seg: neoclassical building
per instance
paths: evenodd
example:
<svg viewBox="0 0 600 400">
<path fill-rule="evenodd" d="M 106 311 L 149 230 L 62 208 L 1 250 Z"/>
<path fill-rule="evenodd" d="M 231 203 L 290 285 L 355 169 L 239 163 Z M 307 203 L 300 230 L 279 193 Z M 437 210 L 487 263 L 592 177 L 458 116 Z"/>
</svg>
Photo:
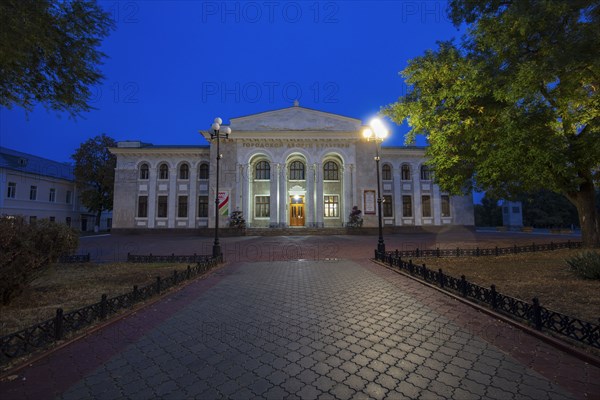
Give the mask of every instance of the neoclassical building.
<svg viewBox="0 0 600 400">
<path fill-rule="evenodd" d="M 339 228 L 347 225 L 352 207 L 357 206 L 363 213 L 365 227 L 377 227 L 375 145 L 363 139 L 362 132 L 365 126 L 357 119 L 301 107 L 296 104 L 292 107 L 230 119 L 231 136 L 220 140 L 219 225 L 225 227 L 232 210 L 241 210 L 249 228 Z M 190 229 L 214 227 L 217 146 L 213 139 L 210 145 L 202 146 L 152 145 L 137 141 L 120 142 L 111 150 L 117 157 L 113 219 L 113 229 Z M 422 147 L 384 147 L 380 150 L 384 226 L 415 226 L 474 225 L 473 202 L 471 196 L 450 196 L 433 183 Z M 210 142 L 209 130 L 199 132 Z"/>
</svg>

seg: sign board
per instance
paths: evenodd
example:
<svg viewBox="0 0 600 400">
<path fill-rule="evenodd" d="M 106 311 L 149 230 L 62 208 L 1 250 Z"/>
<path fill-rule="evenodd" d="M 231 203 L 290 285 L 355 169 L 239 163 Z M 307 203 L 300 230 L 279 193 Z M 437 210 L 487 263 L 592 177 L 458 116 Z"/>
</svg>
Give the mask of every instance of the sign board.
<svg viewBox="0 0 600 400">
<path fill-rule="evenodd" d="M 376 199 L 375 190 L 365 190 L 364 193 L 364 214 L 374 214 L 376 213 L 375 209 Z"/>
<path fill-rule="evenodd" d="M 227 191 L 219 191 L 218 196 L 218 201 L 219 215 L 227 216 L 229 213 L 229 192 Z"/>
</svg>

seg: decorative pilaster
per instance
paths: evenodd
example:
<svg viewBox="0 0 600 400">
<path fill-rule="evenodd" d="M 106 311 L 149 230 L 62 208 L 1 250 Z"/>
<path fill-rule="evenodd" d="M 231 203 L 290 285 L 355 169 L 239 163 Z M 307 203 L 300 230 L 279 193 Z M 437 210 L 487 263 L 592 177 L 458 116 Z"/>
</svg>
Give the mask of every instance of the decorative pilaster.
<svg viewBox="0 0 600 400">
<path fill-rule="evenodd" d="M 394 207 L 394 213 L 395 225 L 398 226 L 402 225 L 402 193 L 401 170 L 401 166 L 393 167 L 393 185 L 394 193 L 393 197 Z"/>
<path fill-rule="evenodd" d="M 287 181 L 286 176 L 287 172 L 287 168 L 285 164 L 278 164 L 278 174 L 280 185 L 279 184 L 278 207 L 279 213 L 278 217 L 278 221 L 279 227 L 287 227 L 289 223 L 287 219 Z"/>
<path fill-rule="evenodd" d="M 307 227 L 314 227 L 316 222 L 315 203 L 315 164 L 309 165 L 307 163 L 306 180 L 306 185 L 305 208 L 305 219 Z"/>
<path fill-rule="evenodd" d="M 188 228 L 196 228 L 196 219 L 198 208 L 197 201 L 198 203 L 198 194 L 197 190 L 198 186 L 198 175 L 199 161 L 190 166 L 189 176 L 188 207 Z"/>
<path fill-rule="evenodd" d="M 412 176 L 413 182 L 413 192 L 414 220 L 416 226 L 422 226 L 422 199 L 420 175 L 420 171 L 419 164 L 417 163 L 411 165 Z"/>
<path fill-rule="evenodd" d="M 324 223 L 323 188 L 323 178 L 322 163 L 315 163 L 316 189 L 315 203 L 316 217 L 316 227 L 320 228 L 324 227 Z"/>
<path fill-rule="evenodd" d="M 150 166 L 149 170 L 148 191 L 148 228 L 155 228 L 156 216 L 157 216 L 156 209 L 158 199 L 157 198 L 157 165 L 153 166 Z M 137 203 L 136 208 L 137 210 Z"/>
<path fill-rule="evenodd" d="M 279 163 L 271 163 L 271 174 L 272 179 L 270 181 L 270 212 L 269 227 L 278 227 L 279 215 L 278 202 L 280 190 L 280 169 L 281 167 Z"/>
</svg>

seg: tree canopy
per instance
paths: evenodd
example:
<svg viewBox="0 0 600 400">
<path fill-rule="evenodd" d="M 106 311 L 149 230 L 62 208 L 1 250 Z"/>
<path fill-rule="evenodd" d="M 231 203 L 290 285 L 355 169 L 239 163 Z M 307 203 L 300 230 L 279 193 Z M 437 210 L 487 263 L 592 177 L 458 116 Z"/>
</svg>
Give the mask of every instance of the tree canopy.
<svg viewBox="0 0 600 400">
<path fill-rule="evenodd" d="M 474 189 L 491 192 L 492 196 L 510 198 L 524 192 L 548 189 L 565 195 L 577 208 L 585 243 L 589 246 L 600 246 L 600 213 L 595 206 L 595 187 L 600 179 L 600 53 L 597 46 L 600 41 L 600 4 L 591 0 L 451 0 L 450 14 L 456 26 L 466 22 L 468 32 L 458 44 L 453 41 L 440 43 L 438 48 L 412 60 L 402 74 L 412 89 L 395 103 L 384 108 L 382 112 L 398 123 L 407 120 L 411 128 L 406 140 L 412 142 L 418 134 L 426 135 L 429 143 L 428 152 L 437 182 L 443 189 L 455 193 L 465 193 Z"/>
<path fill-rule="evenodd" d="M 97 67 L 105 56 L 98 48 L 103 38 L 108 35 L 113 26 L 109 13 L 105 11 L 92 0 L 66 0 L 62 1 L 42 0 L 1 0 L 0 5 L 0 86 L 0 105 L 10 108 L 17 105 L 30 112 L 36 103 L 40 102 L 50 109 L 67 112 L 74 116 L 91 109 L 89 102 L 91 94 L 90 87 L 100 82 L 103 76 Z"/>
<path fill-rule="evenodd" d="M 116 141 L 107 135 L 103 134 L 88 140 L 82 144 L 71 157 L 75 162 L 74 175 L 80 191 L 82 204 L 91 212 L 96 212 L 96 227 L 100 222 L 101 213 L 106 210 L 112 210 L 116 161 L 116 156 L 111 153 L 108 149 L 110 147 L 116 147 Z"/>
</svg>

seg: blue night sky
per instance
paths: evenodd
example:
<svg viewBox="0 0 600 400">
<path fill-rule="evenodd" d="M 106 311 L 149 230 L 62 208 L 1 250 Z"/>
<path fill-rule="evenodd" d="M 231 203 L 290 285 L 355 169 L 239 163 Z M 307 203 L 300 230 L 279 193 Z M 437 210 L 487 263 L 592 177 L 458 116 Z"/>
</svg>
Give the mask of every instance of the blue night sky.
<svg viewBox="0 0 600 400">
<path fill-rule="evenodd" d="M 393 102 L 407 90 L 398 73 L 405 68 L 408 60 L 436 47 L 436 41 L 457 37 L 461 34 L 448 20 L 445 1 L 341 1 L 337 2 L 293 1 L 237 2 L 207 1 L 102 1 L 101 5 L 111 12 L 117 27 L 104 42 L 101 50 L 109 56 L 101 67 L 106 79 L 95 89 L 92 104 L 96 109 L 74 120 L 38 105 L 28 116 L 21 108 L 0 109 L 0 145 L 59 161 L 67 161 L 80 143 L 103 132 L 118 140 L 139 140 L 155 144 L 206 144 L 197 131 L 208 128 L 217 115 L 228 124 L 229 118 L 291 106 L 297 98 L 301 106 L 358 118 L 367 123 L 383 106 Z M 393 135 L 384 144 L 402 146 L 407 128 L 394 126 L 388 121 Z"/>
</svg>

